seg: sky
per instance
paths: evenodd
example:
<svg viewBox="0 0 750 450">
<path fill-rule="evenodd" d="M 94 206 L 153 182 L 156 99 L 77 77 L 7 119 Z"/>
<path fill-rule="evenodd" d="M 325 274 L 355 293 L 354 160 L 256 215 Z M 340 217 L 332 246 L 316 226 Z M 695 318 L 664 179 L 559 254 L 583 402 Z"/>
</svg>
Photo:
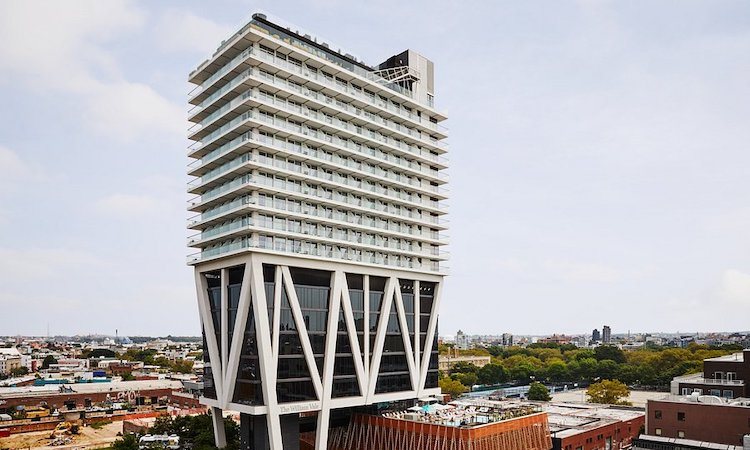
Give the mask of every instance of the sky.
<svg viewBox="0 0 750 450">
<path fill-rule="evenodd" d="M 607 323 L 614 332 L 690 332 L 750 330 L 750 3 L 743 1 L 411 1 L 117 1 L 5 1 L 0 7 L 0 335 L 80 334 L 196 335 L 200 333 L 192 270 L 186 263 L 186 219 L 188 74 L 258 10 L 276 16 L 374 65 L 409 47 L 435 62 L 436 106 L 449 116 L 450 260 L 441 306 L 440 333 L 541 335 L 589 333 Z"/>
</svg>

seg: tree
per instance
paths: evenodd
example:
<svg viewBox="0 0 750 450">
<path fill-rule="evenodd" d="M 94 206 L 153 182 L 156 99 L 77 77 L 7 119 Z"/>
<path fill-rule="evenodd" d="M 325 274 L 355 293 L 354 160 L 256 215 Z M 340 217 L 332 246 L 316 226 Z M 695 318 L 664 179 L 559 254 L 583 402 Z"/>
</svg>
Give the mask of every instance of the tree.
<svg viewBox="0 0 750 450">
<path fill-rule="evenodd" d="M 579 365 L 579 375 L 581 379 L 589 380 L 595 378 L 598 367 L 598 361 L 593 358 L 583 358 L 578 361 Z"/>
<path fill-rule="evenodd" d="M 538 382 L 533 382 L 530 386 L 528 393 L 528 399 L 538 401 L 550 401 L 551 397 L 547 388 L 542 383 Z"/>
<path fill-rule="evenodd" d="M 454 373 L 458 372 L 463 373 L 475 373 L 480 369 L 476 365 L 465 361 L 461 361 L 454 364 L 451 368 L 451 372 Z"/>
<path fill-rule="evenodd" d="M 10 374 L 10 375 L 14 377 L 18 377 L 26 375 L 29 373 L 29 369 L 25 366 L 21 366 L 21 367 L 11 369 Z"/>
<path fill-rule="evenodd" d="M 606 359 L 598 362 L 596 374 L 597 377 L 603 380 L 606 379 L 616 379 L 619 364 L 612 360 Z"/>
<path fill-rule="evenodd" d="M 473 373 L 457 373 L 450 376 L 460 382 L 463 386 L 470 387 L 477 384 L 478 379 L 477 374 Z"/>
<path fill-rule="evenodd" d="M 625 405 L 630 405 L 630 402 L 622 399 L 629 397 L 630 392 L 627 386 L 623 383 L 617 380 L 603 380 L 589 386 L 586 395 L 591 403 Z"/>
<path fill-rule="evenodd" d="M 559 382 L 568 380 L 570 378 L 570 374 L 568 369 L 568 365 L 561 360 L 557 359 L 549 362 L 547 366 L 547 372 L 546 370 L 547 379 Z"/>
<path fill-rule="evenodd" d="M 165 415 L 157 418 L 150 430 L 151 434 L 177 434 L 184 442 L 192 444 L 194 450 L 210 449 L 214 449 L 214 435 L 211 417 L 208 413 L 195 416 L 179 416 L 174 418 Z M 236 423 L 227 417 L 224 421 L 227 443 L 227 450 L 235 450 L 239 448 L 239 428 Z"/>
<path fill-rule="evenodd" d="M 439 380 L 439 385 L 441 389 L 442 393 L 446 393 L 451 395 L 451 397 L 455 398 L 468 391 L 468 388 L 458 381 L 453 379 L 446 377 Z"/>
<path fill-rule="evenodd" d="M 91 350 L 88 354 L 87 358 L 99 358 L 103 357 L 108 358 L 115 358 L 116 356 L 115 352 L 109 349 L 99 348 Z"/>
<path fill-rule="evenodd" d="M 626 362 L 626 358 L 625 354 L 622 350 L 615 346 L 609 345 L 603 345 L 595 348 L 594 353 L 597 361 L 608 360 L 612 360 L 620 364 Z"/>
<path fill-rule="evenodd" d="M 135 376 L 131 373 L 133 372 L 124 372 L 121 376 L 123 381 L 131 381 L 135 380 Z"/>
<path fill-rule="evenodd" d="M 139 450 L 139 445 L 138 441 L 133 434 L 126 434 L 121 438 L 112 443 L 110 448 L 113 450 Z"/>
<path fill-rule="evenodd" d="M 487 364 L 479 369 L 477 373 L 478 379 L 479 384 L 496 384 L 506 382 L 508 379 L 508 373 L 506 369 L 501 365 L 497 364 Z"/>
<path fill-rule="evenodd" d="M 42 369 L 49 369 L 50 364 L 57 364 L 57 360 L 51 355 L 49 355 L 44 358 L 42 365 Z"/>
</svg>

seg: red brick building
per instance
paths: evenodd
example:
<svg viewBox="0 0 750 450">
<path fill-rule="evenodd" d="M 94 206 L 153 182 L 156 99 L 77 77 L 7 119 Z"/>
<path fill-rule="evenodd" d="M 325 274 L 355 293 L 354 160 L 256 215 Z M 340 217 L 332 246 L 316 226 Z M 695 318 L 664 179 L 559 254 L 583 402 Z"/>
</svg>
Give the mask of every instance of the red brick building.
<svg viewBox="0 0 750 450">
<path fill-rule="evenodd" d="M 553 450 L 597 450 L 628 448 L 633 440 L 638 437 L 645 425 L 645 415 L 642 410 L 637 409 L 604 405 L 552 404 L 544 408 L 548 415 Z"/>
<path fill-rule="evenodd" d="M 715 403 L 716 398 L 700 397 L 673 397 L 665 400 L 649 400 L 647 404 L 647 421 L 646 430 L 648 435 L 695 440 L 719 444 L 743 446 L 743 435 L 750 434 L 750 401 L 737 400 L 732 402 Z"/>
<path fill-rule="evenodd" d="M 551 446 L 545 413 L 537 413 L 513 419 L 470 427 L 458 427 L 378 416 L 362 415 L 354 416 L 350 425 L 346 430 L 330 430 L 328 448 L 334 450 L 421 450 L 444 449 L 489 450 L 501 449 L 506 450 L 548 450 Z M 303 435 L 300 444 L 301 449 L 312 450 L 315 437 Z"/>
</svg>

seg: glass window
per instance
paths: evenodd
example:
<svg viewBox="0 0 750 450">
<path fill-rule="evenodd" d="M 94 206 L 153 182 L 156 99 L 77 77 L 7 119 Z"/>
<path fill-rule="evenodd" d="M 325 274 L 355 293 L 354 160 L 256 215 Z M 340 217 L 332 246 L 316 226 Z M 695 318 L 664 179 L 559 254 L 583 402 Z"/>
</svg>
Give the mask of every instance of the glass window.
<svg viewBox="0 0 750 450">
<path fill-rule="evenodd" d="M 680 421 L 685 421 L 685 412 L 677 412 L 677 420 Z"/>
</svg>

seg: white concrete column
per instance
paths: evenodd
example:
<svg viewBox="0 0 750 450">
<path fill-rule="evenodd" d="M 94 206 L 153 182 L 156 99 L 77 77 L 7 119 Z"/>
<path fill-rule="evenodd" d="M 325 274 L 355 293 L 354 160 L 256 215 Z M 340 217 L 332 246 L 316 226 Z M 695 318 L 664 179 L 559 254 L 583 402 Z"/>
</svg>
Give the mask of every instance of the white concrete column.
<svg viewBox="0 0 750 450">
<path fill-rule="evenodd" d="M 214 432 L 215 439 L 215 443 L 216 447 L 221 449 L 226 448 L 227 444 L 222 412 L 221 408 L 211 407 L 211 413 Z"/>
</svg>

